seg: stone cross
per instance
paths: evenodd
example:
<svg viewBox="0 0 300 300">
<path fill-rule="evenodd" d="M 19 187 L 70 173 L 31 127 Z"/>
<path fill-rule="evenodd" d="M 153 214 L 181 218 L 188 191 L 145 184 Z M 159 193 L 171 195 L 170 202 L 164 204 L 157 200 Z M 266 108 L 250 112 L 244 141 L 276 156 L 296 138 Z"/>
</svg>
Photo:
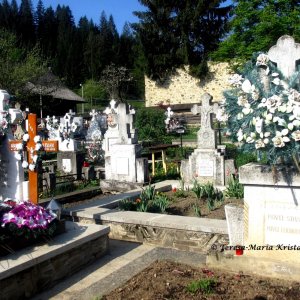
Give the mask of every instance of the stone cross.
<svg viewBox="0 0 300 300">
<path fill-rule="evenodd" d="M 89 116 L 93 116 L 92 117 L 91 121 L 94 121 L 96 117 L 98 114 L 98 113 L 94 108 L 89 114 L 91 115 Z"/>
<path fill-rule="evenodd" d="M 172 118 L 171 117 L 174 113 L 171 109 L 171 107 L 168 107 L 167 110 L 166 114 L 168 119 Z"/>
<path fill-rule="evenodd" d="M 128 105 L 124 103 L 120 103 L 118 106 L 118 110 L 119 130 L 119 136 L 121 139 L 121 143 L 127 143 L 131 144 L 136 142 L 136 139 L 135 130 L 133 127 L 134 115 L 135 114 L 130 112 L 133 112 L 129 110 L 129 106 Z"/>
<path fill-rule="evenodd" d="M 295 72 L 296 68 L 296 61 L 300 59 L 300 44 L 295 42 L 293 38 L 287 35 L 285 35 L 279 38 L 276 45 L 271 47 L 268 53 L 270 60 L 276 63 L 278 68 L 286 78 L 290 78 L 291 75 Z"/>
<path fill-rule="evenodd" d="M 198 132 L 198 139 L 197 137 L 198 144 L 198 148 L 211 149 L 215 149 L 216 147 L 216 136 L 215 131 L 211 128 L 212 122 L 212 118 L 211 114 L 216 114 L 218 110 L 218 106 L 219 107 L 217 103 L 215 103 L 211 105 L 212 96 L 210 94 L 206 93 L 201 98 L 202 102 L 201 106 L 195 104 L 192 108 L 191 111 L 194 115 L 199 115 L 197 114 L 201 113 L 201 127 L 199 131 Z"/>
</svg>

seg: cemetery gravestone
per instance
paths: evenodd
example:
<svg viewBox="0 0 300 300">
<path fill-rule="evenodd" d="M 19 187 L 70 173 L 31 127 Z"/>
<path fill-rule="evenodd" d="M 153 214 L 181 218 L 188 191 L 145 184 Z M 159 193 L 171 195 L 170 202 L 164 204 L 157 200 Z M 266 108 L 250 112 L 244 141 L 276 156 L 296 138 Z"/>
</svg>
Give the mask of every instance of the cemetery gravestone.
<svg viewBox="0 0 300 300">
<path fill-rule="evenodd" d="M 215 130 L 212 129 L 212 113 L 217 114 L 218 105 L 217 103 L 211 104 L 212 96 L 206 93 L 202 96 L 201 100 L 202 106 L 194 105 L 191 110 L 193 114 L 201 114 L 201 127 L 197 135 L 197 147 L 188 160 L 183 160 L 181 163 L 181 171 L 182 177 L 186 182 L 190 182 L 195 179 L 200 182 L 211 182 L 217 185 L 225 185 L 225 166 L 223 153 L 216 147 L 216 135 Z"/>
<path fill-rule="evenodd" d="M 107 114 L 108 128 L 104 136 L 103 148 L 105 152 L 105 181 L 100 181 L 101 187 L 106 188 L 102 185 L 108 186 L 110 182 L 118 182 L 121 187 L 121 182 L 134 184 L 137 183 L 142 184 L 148 180 L 148 163 L 147 159 L 141 158 L 141 145 L 137 143 L 137 133 L 133 125 L 135 111 L 127 104 L 123 103 L 119 103 L 117 107 L 115 101 L 111 100 L 110 107 L 103 111 Z"/>
<path fill-rule="evenodd" d="M 240 181 L 244 186 L 244 244 L 247 248 L 251 245 L 269 247 L 269 251 L 247 251 L 246 254 L 255 257 L 264 257 L 264 259 L 275 260 L 274 267 L 274 272 L 284 273 L 290 276 L 296 272 L 299 273 L 299 269 L 295 269 L 300 260 L 297 246 L 300 250 L 300 178 L 299 174 L 294 173 L 291 168 L 287 168 L 282 165 L 279 169 L 276 165 L 276 177 L 274 177 L 274 172 L 267 166 L 256 163 L 251 163 L 241 167 L 239 171 L 240 175 Z M 296 61 L 300 59 L 300 44 L 295 43 L 292 37 L 284 36 L 278 39 L 277 45 L 272 47 L 268 53 L 269 59 L 277 64 L 277 65 L 287 79 L 296 71 Z"/>
<path fill-rule="evenodd" d="M 35 157 L 38 152 L 40 147 L 42 147 L 43 151 L 48 152 L 58 152 L 58 141 L 53 141 L 49 140 L 43 141 L 36 140 L 36 137 L 38 137 L 37 130 L 37 116 L 34 114 L 28 114 L 28 140 L 26 144 L 26 150 L 25 148 L 26 156 L 26 160 L 29 166 L 28 174 L 29 176 L 29 195 L 27 200 L 29 200 L 36 204 L 38 203 L 39 178 L 39 173 L 40 169 L 39 162 L 35 161 Z M 23 145 L 23 141 L 18 140 L 10 141 L 10 150 L 16 153 L 19 149 L 18 145 Z M 36 167 L 33 169 L 30 168 L 31 165 Z M 25 195 L 22 196 L 25 198 Z"/>
<path fill-rule="evenodd" d="M 71 109 L 64 117 L 60 119 L 59 129 L 61 138 L 59 142 L 59 152 L 57 156 L 57 164 L 58 170 L 60 170 L 67 174 L 74 175 L 74 178 L 78 180 L 82 178 L 82 168 L 85 157 L 84 151 L 79 150 L 80 139 L 84 140 L 81 133 L 83 126 L 83 121 L 82 117 L 76 117 L 74 111 L 73 113 Z"/>
<path fill-rule="evenodd" d="M 11 130 L 10 125 L 11 124 L 18 124 L 21 119 L 23 119 L 22 113 L 20 110 L 14 109 L 12 110 L 12 114 L 10 117 L 10 124 L 7 123 L 8 122 L 6 118 L 9 114 L 9 102 L 10 96 L 5 90 L 0 90 L 0 110 L 1 118 L 0 116 L 1 126 L 6 126 L 8 130 L 6 134 L 1 138 L 0 145 L 0 191 L 0 200 L 3 200 L 7 198 L 14 199 L 18 201 L 23 201 L 23 190 L 24 174 L 22 166 L 20 161 L 16 157 L 16 153 L 10 151 L 9 142 L 15 140 Z"/>
</svg>

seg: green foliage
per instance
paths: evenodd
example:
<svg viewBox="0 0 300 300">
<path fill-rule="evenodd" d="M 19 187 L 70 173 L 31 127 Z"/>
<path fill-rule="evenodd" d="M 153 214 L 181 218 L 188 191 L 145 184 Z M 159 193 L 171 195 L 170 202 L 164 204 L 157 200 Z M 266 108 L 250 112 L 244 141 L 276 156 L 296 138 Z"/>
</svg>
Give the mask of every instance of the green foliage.
<svg viewBox="0 0 300 300">
<path fill-rule="evenodd" d="M 191 293 L 191 294 L 195 294 L 199 291 L 201 291 L 206 294 L 209 294 L 213 292 L 215 287 L 216 287 L 217 283 L 216 279 L 212 278 L 204 278 L 206 279 L 202 279 L 195 281 L 191 281 L 193 282 L 189 283 L 187 287 L 186 286 L 187 291 Z"/>
<path fill-rule="evenodd" d="M 127 198 L 125 199 L 121 199 L 123 200 L 119 201 L 118 205 L 120 210 L 129 211 L 134 211 L 136 210 L 136 206 L 134 202 L 133 202 L 131 198 Z"/>
<path fill-rule="evenodd" d="M 106 99 L 107 99 L 107 93 L 105 92 L 105 88 L 98 82 L 94 80 L 90 79 L 83 83 L 83 87 L 78 89 L 77 92 L 78 95 L 82 96 L 83 93 L 83 98 L 88 102 L 85 106 L 91 102 L 90 99 L 96 99 L 102 101 Z"/>
<path fill-rule="evenodd" d="M 190 72 L 195 76 L 200 76 L 207 71 L 207 64 L 206 64 L 208 53 L 215 49 L 226 29 L 226 24 L 229 16 L 228 14 L 230 7 L 220 7 L 221 1 L 216 0 L 204 5 L 202 1 L 170 1 L 158 0 L 152 1 L 140 0 L 140 3 L 146 7 L 145 11 L 133 13 L 140 19 L 140 24 L 133 24 L 141 43 L 146 63 L 145 69 L 146 74 L 152 78 L 161 82 L 178 67 L 184 65 L 191 65 Z"/>
<path fill-rule="evenodd" d="M 227 186 L 225 191 L 224 192 L 224 193 L 226 197 L 234 197 L 242 199 L 244 196 L 244 188 L 242 184 L 238 182 L 240 181 L 232 175 L 231 176 L 228 182 L 228 186 Z"/>
<path fill-rule="evenodd" d="M 152 210 L 153 212 L 158 211 L 156 212 L 164 213 L 166 212 L 166 208 L 168 207 L 170 202 L 168 197 L 166 195 L 162 194 L 157 194 L 154 198 L 151 204 L 152 206 Z"/>
<path fill-rule="evenodd" d="M 209 211 L 211 211 L 215 209 L 215 199 L 213 198 L 207 198 L 207 207 Z"/>
<path fill-rule="evenodd" d="M 204 191 L 203 186 L 196 180 L 194 180 L 192 190 L 195 194 L 197 198 L 197 199 L 201 199 L 203 195 Z"/>
<path fill-rule="evenodd" d="M 0 88 L 7 90 L 10 94 L 22 96 L 28 94 L 28 90 L 27 93 L 24 88 L 26 83 L 36 78 L 44 73 L 46 69 L 45 66 L 47 62 L 43 61 L 39 53 L 39 49 L 35 48 L 30 51 L 27 54 L 25 50 L 19 46 L 18 47 L 17 37 L 13 34 L 1 29 L 0 32 L 0 70 L 1 74 L 0 81 Z"/>
<path fill-rule="evenodd" d="M 195 214 L 197 217 L 201 217 L 201 210 L 198 204 L 197 203 L 193 205 L 193 207 Z"/>
<path fill-rule="evenodd" d="M 165 124 L 165 110 L 158 108 L 142 108 L 137 110 L 135 122 L 135 126 L 138 130 L 139 134 L 139 139 L 143 141 L 146 144 L 150 145 L 167 143 L 171 143 L 171 137 L 166 135 Z"/>
<path fill-rule="evenodd" d="M 131 211 L 148 212 L 159 213 L 165 213 L 166 210 L 169 205 L 170 201 L 169 198 L 165 195 L 155 191 L 155 187 L 150 185 L 144 189 L 142 189 L 142 191 L 139 197 L 135 201 L 129 198 L 124 199 L 120 201 L 119 202 L 119 208 L 120 210 Z"/>
<path fill-rule="evenodd" d="M 235 159 L 238 153 L 238 148 L 235 144 L 231 143 L 224 143 L 225 146 L 226 144 L 226 158 L 229 159 Z"/>
<path fill-rule="evenodd" d="M 235 159 L 235 163 L 238 169 L 241 166 L 251 162 L 257 162 L 257 155 L 253 153 L 247 153 L 249 152 L 242 153 L 244 152 L 239 152 L 236 157 Z"/>
<path fill-rule="evenodd" d="M 153 184 L 151 187 L 150 183 L 146 188 L 142 189 L 140 196 L 141 199 L 145 201 L 149 201 L 154 199 L 156 191 L 155 193 L 155 187 Z"/>
<path fill-rule="evenodd" d="M 241 60 L 239 64 L 251 58 L 253 52 L 262 51 L 268 51 L 270 47 L 274 44 L 279 37 L 286 34 L 293 36 L 297 42 L 300 40 L 300 29 L 299 24 L 300 8 L 299 1 L 289 0 L 269 0 L 263 1 L 241 0 L 233 0 L 234 8 L 232 12 L 232 17 L 229 23 L 229 30 L 231 33 L 220 45 L 218 49 L 212 56 L 213 59 L 221 61 L 237 58 Z"/>
</svg>

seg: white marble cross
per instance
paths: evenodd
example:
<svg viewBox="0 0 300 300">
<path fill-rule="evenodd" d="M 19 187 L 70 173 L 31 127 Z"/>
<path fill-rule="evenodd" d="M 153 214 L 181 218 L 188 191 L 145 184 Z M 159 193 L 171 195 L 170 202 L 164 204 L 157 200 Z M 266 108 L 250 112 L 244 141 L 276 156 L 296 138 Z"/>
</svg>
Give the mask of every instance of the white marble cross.
<svg viewBox="0 0 300 300">
<path fill-rule="evenodd" d="M 113 98 L 110 102 L 110 107 L 106 107 L 106 108 L 103 112 L 108 115 L 109 114 L 113 113 L 117 113 L 117 109 L 116 104 L 117 103 Z"/>
<path fill-rule="evenodd" d="M 119 133 L 122 141 L 124 143 L 130 142 L 129 143 L 135 142 L 135 130 L 133 127 L 134 118 L 134 114 L 130 113 L 128 105 L 124 103 L 120 103 L 118 106 L 119 129 Z"/>
<path fill-rule="evenodd" d="M 202 105 L 200 106 L 195 104 L 192 108 L 191 111 L 194 115 L 201 113 L 201 129 L 207 129 L 207 128 L 211 129 L 211 114 L 214 113 L 216 114 L 218 110 L 218 106 L 219 107 L 217 103 L 215 103 L 212 105 L 210 105 L 211 99 L 212 101 L 212 97 L 210 94 L 206 93 L 202 96 Z"/>
<path fill-rule="evenodd" d="M 174 113 L 171 109 L 171 107 L 168 107 L 166 113 L 168 119 L 170 119 L 170 118 Z"/>
<path fill-rule="evenodd" d="M 94 121 L 96 117 L 98 114 L 98 113 L 94 108 L 89 114 L 91 115 L 89 116 L 93 116 L 92 117 L 91 121 Z"/>
<path fill-rule="evenodd" d="M 293 38 L 287 35 L 285 35 L 279 38 L 276 45 L 271 47 L 268 53 L 270 60 L 276 63 L 278 68 L 287 79 L 295 72 L 296 68 L 296 61 L 300 59 L 300 44 L 295 42 Z"/>
</svg>

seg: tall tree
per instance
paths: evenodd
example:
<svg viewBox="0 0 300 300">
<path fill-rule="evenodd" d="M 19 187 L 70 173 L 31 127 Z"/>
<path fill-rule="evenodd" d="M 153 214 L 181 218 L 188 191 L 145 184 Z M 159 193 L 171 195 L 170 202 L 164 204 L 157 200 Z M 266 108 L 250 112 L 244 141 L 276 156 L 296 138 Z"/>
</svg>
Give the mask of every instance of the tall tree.
<svg viewBox="0 0 300 300">
<path fill-rule="evenodd" d="M 219 48 L 213 56 L 214 59 L 223 60 L 228 60 L 234 58 L 238 58 L 244 61 L 250 58 L 254 52 L 261 51 L 267 51 L 281 35 L 287 34 L 293 36 L 296 41 L 300 41 L 300 0 L 266 0 L 262 1 L 258 0 L 233 0 L 234 6 L 232 13 L 232 18 L 229 25 L 230 35 L 221 43 Z"/>
<path fill-rule="evenodd" d="M 200 77 L 202 73 L 209 53 L 214 50 L 226 31 L 226 25 L 229 15 L 230 6 L 220 7 L 224 0 L 188 0 L 184 1 L 176 0 L 138 0 L 141 4 L 147 7 L 146 11 L 133 13 L 140 19 L 140 24 L 133 24 L 134 28 L 138 34 L 142 45 L 146 61 L 146 74 L 154 79 L 163 79 L 172 71 L 176 68 L 184 64 L 190 64 L 193 75 Z"/>
<path fill-rule="evenodd" d="M 6 89 L 10 93 L 16 95 L 24 95 L 24 88 L 27 82 L 39 76 L 45 72 L 45 64 L 40 57 L 37 49 L 34 49 L 29 52 L 22 48 L 17 44 L 17 39 L 15 35 L 4 30 L 0 30 L 0 74 L 1 72 L 0 81 L 0 89 Z"/>
<path fill-rule="evenodd" d="M 35 29 L 33 13 L 32 4 L 31 0 L 21 0 L 21 2 L 19 10 L 19 14 L 18 33 L 20 34 L 21 38 L 21 44 L 29 48 L 34 46 L 35 40 Z"/>
</svg>

